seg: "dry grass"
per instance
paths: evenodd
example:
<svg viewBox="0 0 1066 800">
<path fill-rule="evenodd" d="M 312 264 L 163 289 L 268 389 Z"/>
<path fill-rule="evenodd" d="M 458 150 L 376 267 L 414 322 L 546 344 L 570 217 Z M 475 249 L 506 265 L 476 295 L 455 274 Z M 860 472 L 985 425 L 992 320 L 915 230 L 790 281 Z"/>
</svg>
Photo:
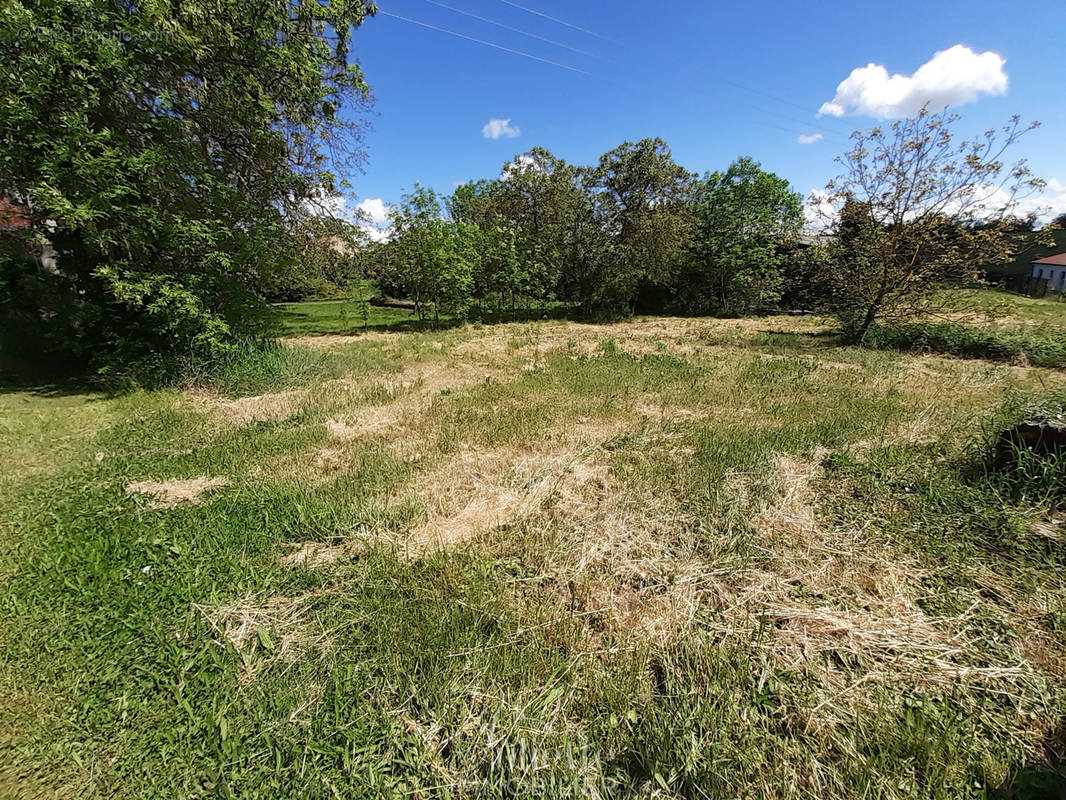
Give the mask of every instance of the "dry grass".
<svg viewBox="0 0 1066 800">
<path fill-rule="evenodd" d="M 200 390 L 190 390 L 185 393 L 196 409 L 205 412 L 222 421 L 236 425 L 265 421 L 280 421 L 299 413 L 308 401 L 308 393 L 304 390 L 289 390 L 231 399 Z"/>
<path fill-rule="evenodd" d="M 965 686 L 972 695 L 1022 696 L 1028 686 L 1039 686 L 1046 680 L 1021 651 L 1007 647 L 994 658 L 967 634 L 967 618 L 980 611 L 978 599 L 965 613 L 953 617 L 933 616 L 922 610 L 922 580 L 928 573 L 919 563 L 896 550 L 870 542 L 861 530 L 827 530 L 820 524 L 816 511 L 819 452 L 809 462 L 785 455 L 777 457 L 774 479 L 778 486 L 778 498 L 751 518 L 758 555 L 751 566 L 733 572 L 717 585 L 712 607 L 719 621 L 708 623 L 721 634 L 763 649 L 780 669 L 790 670 L 812 679 L 813 692 L 804 699 L 807 729 L 847 724 L 875 687 L 908 686 L 914 688 L 941 685 Z M 1039 750 L 1049 719 L 1019 719 L 1009 733 L 1035 754 Z M 1018 619 L 1019 631 L 1035 632 L 1035 626 Z"/>
<path fill-rule="evenodd" d="M 125 491 L 129 495 L 145 495 L 149 498 L 147 504 L 150 508 L 169 509 L 185 504 L 198 504 L 204 502 L 203 494 L 212 489 L 227 485 L 229 481 L 223 477 L 200 476 L 192 479 L 173 479 L 165 481 L 141 481 L 128 484 Z"/>
<path fill-rule="evenodd" d="M 320 656 L 328 652 L 331 646 L 329 632 L 321 630 L 314 622 L 314 604 L 324 595 L 321 591 L 295 596 L 249 596 L 222 606 L 210 607 L 194 604 L 194 608 L 202 614 L 212 633 L 212 639 L 217 646 L 230 646 L 240 655 L 242 662 L 241 684 L 251 683 L 267 669 L 276 664 L 293 664 L 312 650 Z"/>
</svg>

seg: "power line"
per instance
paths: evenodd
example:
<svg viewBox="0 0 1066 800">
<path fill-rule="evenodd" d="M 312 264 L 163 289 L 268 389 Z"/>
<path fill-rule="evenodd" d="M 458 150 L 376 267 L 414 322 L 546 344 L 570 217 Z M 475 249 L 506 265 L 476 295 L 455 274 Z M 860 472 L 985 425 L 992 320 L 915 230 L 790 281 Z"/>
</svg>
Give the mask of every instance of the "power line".
<svg viewBox="0 0 1066 800">
<path fill-rule="evenodd" d="M 464 10 L 446 4 L 437 0 L 426 0 L 426 2 L 483 22 L 562 48 L 586 56 L 596 58 L 597 56 L 584 50 L 516 28 Z"/>
<path fill-rule="evenodd" d="M 606 36 L 517 3 L 512 0 L 500 0 L 502 3 L 595 37 L 605 40 L 614 42 L 633 53 L 638 52 L 635 48 L 618 43 Z M 814 129 L 822 132 L 828 136 L 839 139 L 843 135 L 837 130 L 811 120 L 800 120 L 777 111 L 773 111 L 748 103 L 743 103 L 753 110 L 783 119 L 796 124 L 803 125 L 807 130 Z M 725 84 L 746 93 L 760 95 L 776 102 L 791 106 L 806 111 L 805 107 L 765 91 L 751 87 L 730 79 L 720 74 L 714 75 L 712 72 L 712 77 Z M 426 0 L 431 3 L 437 0 Z"/>
<path fill-rule="evenodd" d="M 591 30 L 586 29 L 536 10 L 516 3 L 511 0 L 499 0 L 502 2 L 513 7 L 556 23 L 595 37 L 608 41 L 613 41 L 608 37 Z"/>
<path fill-rule="evenodd" d="M 587 71 L 521 51 L 437 26 L 415 20 L 396 14 L 379 9 L 377 13 L 386 16 L 463 39 L 516 55 L 554 66 L 559 68 L 593 77 L 597 77 Z"/>
<path fill-rule="evenodd" d="M 594 78 L 599 76 L 585 70 L 448 29 L 379 9 L 380 14 L 472 42 Z M 809 120 L 800 120 L 779 111 L 773 111 L 743 100 L 733 100 L 734 103 L 760 113 L 802 126 L 806 130 L 820 130 L 829 138 L 840 141 L 844 138 L 839 132 Z M 552 41 L 450 6 L 438 0 L 426 0 L 432 4 L 526 35 L 587 55 L 591 55 L 558 42 Z M 770 94 L 718 75 L 717 79 L 722 83 L 749 94 L 760 94 L 770 99 L 787 102 Z M 607 37 L 551 17 L 508 0 L 500 1 L 510 5 L 602 39 Z M 803 133 L 804 130 L 789 130 L 782 126 L 763 122 L 764 126 L 792 133 Z M 604 78 L 608 83 L 619 84 L 616 80 Z M 655 93 L 665 97 L 665 93 L 660 89 Z"/>
</svg>

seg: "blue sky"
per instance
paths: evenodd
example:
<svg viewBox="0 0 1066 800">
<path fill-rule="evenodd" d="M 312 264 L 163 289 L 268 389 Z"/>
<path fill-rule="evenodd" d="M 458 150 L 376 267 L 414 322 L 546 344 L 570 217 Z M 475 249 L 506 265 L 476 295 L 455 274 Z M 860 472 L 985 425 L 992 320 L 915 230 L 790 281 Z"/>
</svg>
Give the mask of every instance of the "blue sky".
<svg viewBox="0 0 1066 800">
<path fill-rule="evenodd" d="M 750 155 L 806 195 L 837 174 L 833 158 L 845 149 L 852 129 L 872 126 L 923 99 L 952 99 L 968 133 L 1003 124 L 1014 113 L 1043 124 L 1024 138 L 1013 155 L 1027 158 L 1038 175 L 1052 182 L 1043 201 L 1066 212 L 1066 67 L 1061 0 L 913 2 L 695 2 L 653 3 L 619 0 L 609 3 L 580 0 L 380 0 L 381 12 L 355 32 L 353 49 L 366 74 L 374 95 L 365 174 L 350 176 L 354 198 L 373 212 L 381 202 L 393 202 L 416 181 L 449 194 L 458 182 L 498 175 L 503 162 L 537 145 L 575 163 L 594 163 L 601 153 L 626 140 L 659 135 L 670 145 L 677 161 L 696 173 L 725 168 L 737 156 Z M 837 86 L 856 70 L 851 89 L 837 97 Z"/>
</svg>

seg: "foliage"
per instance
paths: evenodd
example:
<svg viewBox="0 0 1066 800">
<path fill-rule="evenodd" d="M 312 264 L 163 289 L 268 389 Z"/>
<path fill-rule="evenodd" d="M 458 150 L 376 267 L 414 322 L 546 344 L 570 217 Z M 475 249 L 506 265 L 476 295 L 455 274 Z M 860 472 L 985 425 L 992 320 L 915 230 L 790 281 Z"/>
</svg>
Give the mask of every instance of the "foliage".
<svg viewBox="0 0 1066 800">
<path fill-rule="evenodd" d="M 804 221 L 801 197 L 791 190 L 787 181 L 761 169 L 758 163 L 749 158 L 739 158 L 726 171 L 707 174 L 698 186 L 696 204 L 698 232 L 692 239 L 682 278 L 675 288 L 681 307 L 690 313 L 739 314 L 773 306 L 782 296 L 787 258 L 794 257 L 789 246 L 797 237 Z"/>
<path fill-rule="evenodd" d="M 300 264 L 300 253 L 292 234 L 292 223 L 306 213 L 306 203 L 333 193 L 337 180 L 331 170 L 358 156 L 359 126 L 340 117 L 342 105 L 363 102 L 369 91 L 360 68 L 349 60 L 350 34 L 374 8 L 362 0 L 325 3 L 267 0 L 252 8 L 234 1 L 124 4 L 93 0 L 76 3 L 48 0 L 31 4 L 7 3 L 0 28 L 6 67 L 0 75 L 0 179 L 3 195 L 24 206 L 30 223 L 25 236 L 50 238 L 60 254 L 60 272 L 11 277 L 12 266 L 5 267 L 5 315 L 50 319 L 53 339 L 121 372 L 124 362 L 223 350 L 237 334 L 254 332 L 262 325 L 262 298 Z"/>
<path fill-rule="evenodd" d="M 501 243 L 518 258 L 519 264 L 510 266 L 512 278 L 503 285 L 487 274 L 481 285 L 483 291 L 495 291 L 498 300 L 508 294 L 512 306 L 560 299 L 583 301 L 595 291 L 597 269 L 605 241 L 604 232 L 595 224 L 591 200 L 585 186 L 586 169 L 570 165 L 542 148 L 535 148 L 503 165 L 499 179 L 458 186 L 449 205 L 455 219 L 470 222 L 491 233 L 486 244 L 490 249 Z M 497 238 L 505 231 L 506 241 Z M 479 294 L 480 301 L 489 299 Z"/>
<path fill-rule="evenodd" d="M 412 192 L 404 195 L 401 204 L 393 208 L 391 215 L 392 238 L 387 248 L 387 269 L 391 274 L 393 284 L 414 300 L 420 320 L 431 314 L 437 324 L 442 313 L 462 315 L 471 301 L 478 229 L 471 224 L 443 219 L 442 203 L 434 190 L 416 185 Z"/>
<path fill-rule="evenodd" d="M 692 227 L 691 204 L 694 176 L 673 161 L 671 151 L 662 139 L 642 139 L 636 143 L 625 142 L 601 156 L 598 166 L 589 172 L 587 180 L 598 226 L 605 232 L 611 245 L 610 257 L 602 261 L 596 295 L 585 300 L 592 303 L 615 304 L 634 298 L 642 285 L 669 285 L 674 278 Z"/>
<path fill-rule="evenodd" d="M 1013 247 L 1019 227 L 1012 216 L 1019 194 L 1039 188 L 1043 183 L 1033 178 L 1023 160 L 1006 169 L 1001 156 L 1026 131 L 1015 116 L 998 136 L 994 130 L 972 140 L 957 142 L 952 127 L 959 117 L 946 111 L 934 114 L 923 108 L 915 117 L 897 121 L 887 127 L 853 133 L 853 148 L 838 159 L 845 172 L 827 186 L 835 206 L 832 286 L 825 305 L 837 316 L 847 334 L 860 341 L 876 322 L 898 323 L 929 312 L 931 301 L 947 296 L 935 290 L 946 283 L 978 282 L 984 264 L 1006 261 Z"/>
<path fill-rule="evenodd" d="M 875 326 L 868 330 L 863 342 L 875 347 L 896 349 L 917 352 L 936 352 L 964 357 L 1028 363 L 1038 366 L 1066 368 L 1066 331 L 1022 328 L 1012 329 L 967 325 L 951 322 L 919 322 L 910 324 Z"/>
</svg>

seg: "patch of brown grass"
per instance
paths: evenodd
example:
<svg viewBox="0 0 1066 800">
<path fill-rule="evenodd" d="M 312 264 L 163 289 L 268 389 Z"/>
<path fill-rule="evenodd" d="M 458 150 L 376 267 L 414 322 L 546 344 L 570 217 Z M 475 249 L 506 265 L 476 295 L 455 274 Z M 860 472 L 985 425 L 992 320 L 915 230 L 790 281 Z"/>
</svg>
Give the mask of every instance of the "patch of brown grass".
<svg viewBox="0 0 1066 800">
<path fill-rule="evenodd" d="M 308 541 L 291 545 L 290 551 L 278 559 L 279 563 L 285 566 L 315 568 L 326 566 L 344 558 L 351 554 L 350 548 L 342 545 L 327 545 L 320 542 Z"/>
<path fill-rule="evenodd" d="M 526 450 L 508 448 L 489 451 L 464 451 L 437 468 L 419 476 L 412 487 L 415 496 L 428 498 L 426 522 L 396 538 L 397 543 L 409 557 L 416 557 L 438 549 L 447 549 L 504 526 L 517 524 L 539 510 L 549 496 L 565 482 L 582 480 L 591 473 L 586 465 L 579 466 L 581 456 L 550 445 L 545 448 Z"/>
<path fill-rule="evenodd" d="M 148 496 L 147 505 L 152 508 L 169 509 L 184 504 L 198 504 L 204 501 L 203 494 L 212 489 L 227 485 L 229 481 L 223 477 L 200 476 L 192 479 L 173 479 L 165 481 L 142 481 L 130 483 L 126 487 L 127 495 L 139 494 Z"/>
<path fill-rule="evenodd" d="M 185 392 L 196 407 L 223 421 L 237 425 L 265 421 L 281 421 L 299 413 L 308 401 L 308 393 L 303 390 L 290 390 L 232 399 L 197 390 Z"/>
<path fill-rule="evenodd" d="M 300 659 L 310 650 L 323 654 L 329 651 L 331 645 L 328 631 L 316 630 L 310 616 L 315 603 L 324 592 L 312 592 L 297 596 L 249 596 L 221 606 L 211 607 L 194 604 L 194 608 L 201 613 L 211 629 L 212 638 L 216 645 L 232 647 L 241 657 L 243 664 L 241 682 L 245 684 L 253 681 L 266 669 L 277 663 L 292 663 Z"/>
</svg>

